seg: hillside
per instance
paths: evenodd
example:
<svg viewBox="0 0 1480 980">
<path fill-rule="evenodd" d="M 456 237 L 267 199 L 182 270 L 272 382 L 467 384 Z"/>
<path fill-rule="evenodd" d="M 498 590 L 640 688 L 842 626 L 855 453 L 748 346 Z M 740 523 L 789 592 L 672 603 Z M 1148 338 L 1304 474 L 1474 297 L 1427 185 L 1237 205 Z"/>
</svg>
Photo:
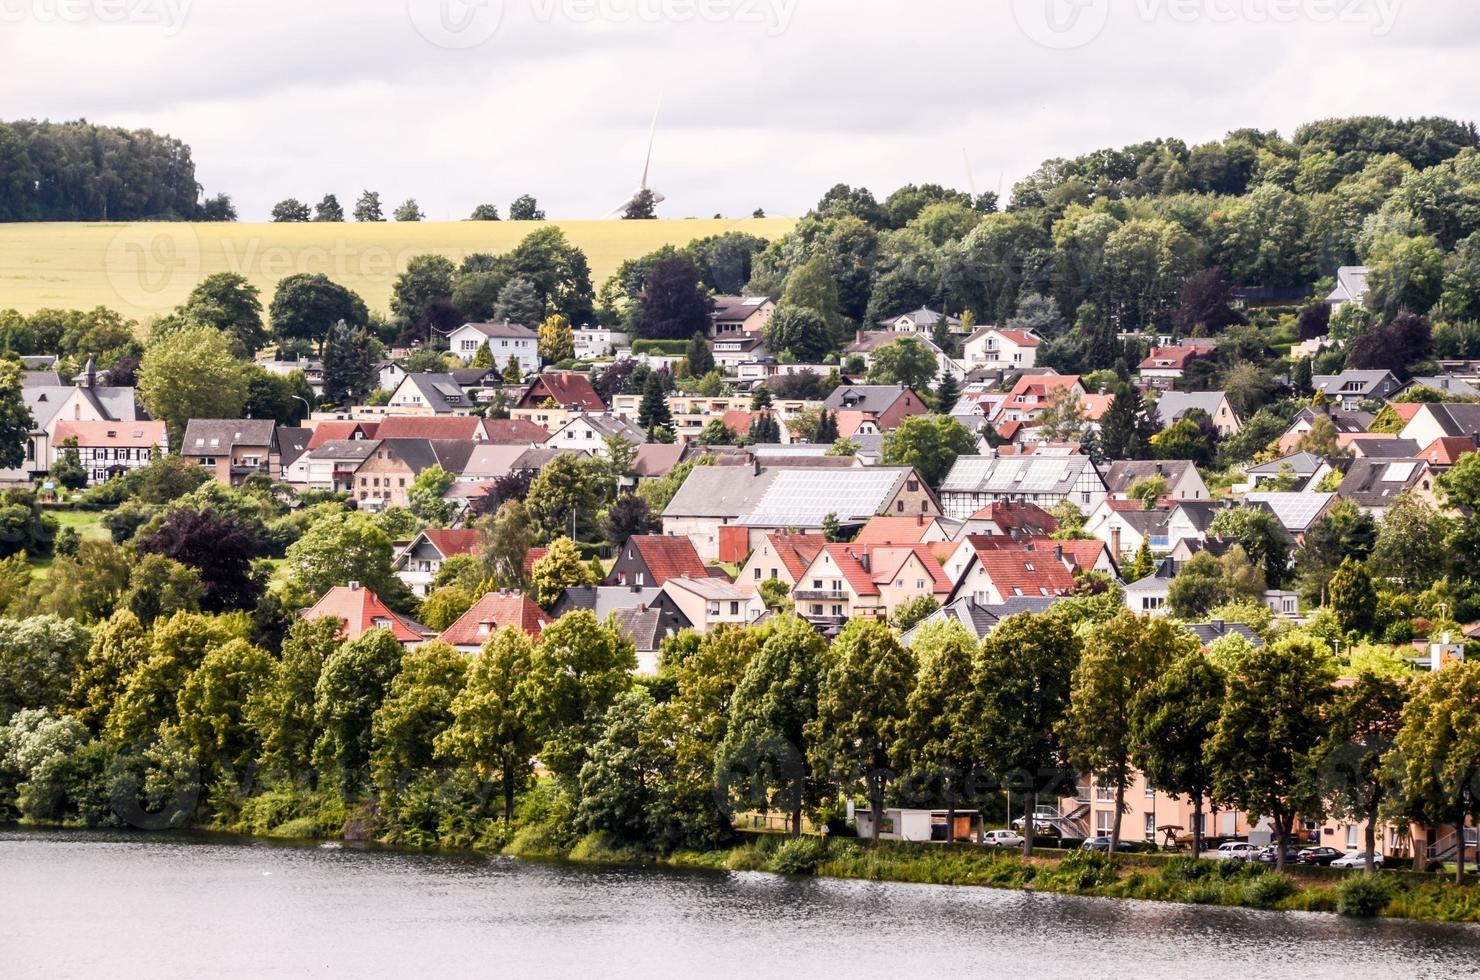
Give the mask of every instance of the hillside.
<svg viewBox="0 0 1480 980">
<path fill-rule="evenodd" d="M 43 308 L 88 309 L 102 304 L 137 319 L 171 311 L 206 274 L 234 271 L 245 276 L 269 299 L 278 280 L 296 272 L 322 272 L 360 294 L 372 309 L 386 309 L 393 280 L 413 255 L 438 252 L 456 260 L 471 252 L 506 252 L 538 225 L 534 222 L 478 222 L 249 224 L 245 223 L 40 223 L 0 224 L 0 308 L 31 312 Z M 646 254 L 666 244 L 683 245 L 694 239 L 730 231 L 742 231 L 774 239 L 789 232 L 796 223 L 789 218 L 636 221 L 553 221 L 588 255 L 594 283 L 600 284 L 625 260 Z"/>
</svg>

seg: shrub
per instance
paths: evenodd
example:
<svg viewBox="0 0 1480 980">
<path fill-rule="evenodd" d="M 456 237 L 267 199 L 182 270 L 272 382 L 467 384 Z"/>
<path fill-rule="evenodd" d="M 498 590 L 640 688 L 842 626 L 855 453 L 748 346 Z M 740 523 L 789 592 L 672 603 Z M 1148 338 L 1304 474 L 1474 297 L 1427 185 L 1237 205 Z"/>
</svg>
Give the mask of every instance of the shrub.
<svg viewBox="0 0 1480 980">
<path fill-rule="evenodd" d="M 1171 859 L 1164 864 L 1161 870 L 1162 878 L 1168 882 L 1189 882 L 1201 880 L 1210 875 L 1214 870 L 1211 862 L 1187 856 L 1179 856 Z"/>
<path fill-rule="evenodd" d="M 1378 916 L 1391 902 L 1394 890 L 1390 882 L 1375 874 L 1361 874 L 1348 877 L 1338 885 L 1336 910 L 1341 915 L 1356 918 L 1369 918 Z"/>
<path fill-rule="evenodd" d="M 1192 883 L 1183 890 L 1182 896 L 1184 901 L 1191 904 L 1204 905 L 1218 905 L 1223 903 L 1224 887 L 1219 882 L 1211 880 L 1200 880 Z"/>
<path fill-rule="evenodd" d="M 777 848 L 771 859 L 769 870 L 782 875 L 813 875 L 826 856 L 826 846 L 820 839 L 812 837 L 798 837 L 787 840 Z"/>
<path fill-rule="evenodd" d="M 1273 908 L 1297 891 L 1295 883 L 1289 876 L 1281 873 L 1260 874 L 1241 888 L 1241 904 L 1254 908 L 1263 909 Z"/>
</svg>

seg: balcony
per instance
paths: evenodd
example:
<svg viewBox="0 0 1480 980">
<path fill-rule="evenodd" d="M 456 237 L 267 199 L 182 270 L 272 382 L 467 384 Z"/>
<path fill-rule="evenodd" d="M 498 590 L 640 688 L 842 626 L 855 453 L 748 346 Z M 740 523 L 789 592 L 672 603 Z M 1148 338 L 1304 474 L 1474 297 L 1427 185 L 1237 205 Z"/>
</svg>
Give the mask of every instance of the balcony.
<svg viewBox="0 0 1480 980">
<path fill-rule="evenodd" d="M 848 593 L 840 590 L 836 591 L 808 590 L 795 590 L 793 594 L 793 600 L 800 601 L 843 602 L 848 601 Z"/>
</svg>

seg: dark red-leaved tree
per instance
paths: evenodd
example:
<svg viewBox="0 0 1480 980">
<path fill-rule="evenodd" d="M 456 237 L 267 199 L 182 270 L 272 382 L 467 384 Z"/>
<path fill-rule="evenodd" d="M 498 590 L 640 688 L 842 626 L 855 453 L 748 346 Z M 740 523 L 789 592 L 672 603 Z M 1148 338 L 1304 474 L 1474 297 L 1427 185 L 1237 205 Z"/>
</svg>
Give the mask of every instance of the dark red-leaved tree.
<svg viewBox="0 0 1480 980">
<path fill-rule="evenodd" d="M 1184 281 L 1180 294 L 1180 305 L 1173 315 L 1174 326 L 1180 333 L 1191 334 L 1200 326 L 1210 335 L 1220 332 L 1228 326 L 1247 323 L 1246 318 L 1233 307 L 1234 287 L 1223 277 L 1221 268 L 1213 267 L 1194 274 Z"/>
<path fill-rule="evenodd" d="M 202 610 L 212 612 L 255 608 L 264 584 L 252 575 L 251 563 L 257 546 L 250 532 L 236 521 L 211 510 L 195 510 L 181 507 L 169 511 L 158 528 L 141 534 L 136 540 L 140 553 L 159 553 L 197 570 L 205 588 Z"/>
<path fill-rule="evenodd" d="M 1371 328 L 1359 335 L 1352 343 L 1348 358 L 1349 367 L 1361 370 L 1389 370 L 1402 379 L 1407 379 L 1410 366 L 1429 358 L 1432 351 L 1432 332 L 1428 318 L 1412 313 L 1401 313 L 1388 324 Z"/>
</svg>

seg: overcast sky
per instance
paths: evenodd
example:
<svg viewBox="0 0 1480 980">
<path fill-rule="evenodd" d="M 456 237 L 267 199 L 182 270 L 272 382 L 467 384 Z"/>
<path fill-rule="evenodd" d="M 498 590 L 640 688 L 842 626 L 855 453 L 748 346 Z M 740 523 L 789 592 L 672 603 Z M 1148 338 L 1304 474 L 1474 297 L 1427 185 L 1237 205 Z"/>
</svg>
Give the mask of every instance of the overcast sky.
<svg viewBox="0 0 1480 980">
<path fill-rule="evenodd" d="M 836 181 L 867 185 L 881 197 L 902 183 L 934 181 L 969 189 L 968 155 L 977 190 L 1007 189 L 1045 158 L 1167 135 L 1198 143 L 1240 127 L 1276 128 L 1288 135 L 1303 120 L 1363 113 L 1473 117 L 1480 51 L 1480 11 L 1455 0 L 191 0 L 0 0 L 0 118 L 77 119 L 164 131 L 191 144 L 201 184 L 233 195 L 244 220 L 263 220 L 274 201 L 292 195 L 311 203 L 333 191 L 348 208 L 363 187 L 378 189 L 388 206 L 414 195 L 431 219 L 463 219 L 475 204 L 535 193 L 552 218 L 602 217 L 639 183 L 651 115 L 662 100 L 651 183 L 668 196 L 664 217 L 803 213 Z"/>
</svg>

